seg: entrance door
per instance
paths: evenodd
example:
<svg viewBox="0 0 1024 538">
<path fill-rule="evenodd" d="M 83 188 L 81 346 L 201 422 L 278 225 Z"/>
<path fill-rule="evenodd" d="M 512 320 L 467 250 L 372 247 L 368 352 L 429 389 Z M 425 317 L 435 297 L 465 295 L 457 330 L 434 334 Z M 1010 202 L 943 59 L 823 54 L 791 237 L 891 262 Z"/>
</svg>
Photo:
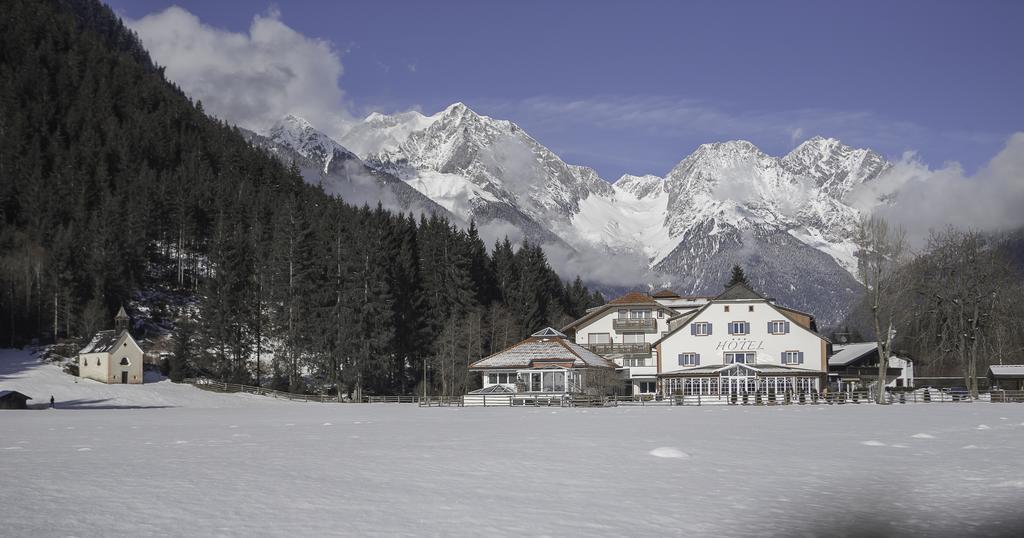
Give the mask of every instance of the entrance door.
<svg viewBox="0 0 1024 538">
<path fill-rule="evenodd" d="M 123 384 L 127 384 L 128 382 L 128 372 L 122 370 L 121 375 L 121 383 Z"/>
</svg>

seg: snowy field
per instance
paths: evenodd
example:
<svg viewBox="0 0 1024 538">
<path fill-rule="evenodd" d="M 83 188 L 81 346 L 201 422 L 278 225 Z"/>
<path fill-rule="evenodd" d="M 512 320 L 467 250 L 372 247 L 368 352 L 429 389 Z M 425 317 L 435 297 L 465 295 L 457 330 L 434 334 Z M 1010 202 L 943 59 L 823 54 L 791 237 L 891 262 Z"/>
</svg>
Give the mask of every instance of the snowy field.
<svg viewBox="0 0 1024 538">
<path fill-rule="evenodd" d="M 18 352 L 0 351 L 0 389 L 22 390 L 40 401 L 53 393 L 62 409 L 0 412 L 0 536 L 332 535 L 371 536 L 529 535 L 548 536 L 738 536 L 1019 535 L 1024 487 L 1024 405 L 975 403 L 890 406 L 688 407 L 645 407 L 597 409 L 422 408 L 396 404 L 323 404 L 277 401 L 257 396 L 213 394 L 165 382 L 136 386 L 110 386 L 73 379 Z"/>
</svg>

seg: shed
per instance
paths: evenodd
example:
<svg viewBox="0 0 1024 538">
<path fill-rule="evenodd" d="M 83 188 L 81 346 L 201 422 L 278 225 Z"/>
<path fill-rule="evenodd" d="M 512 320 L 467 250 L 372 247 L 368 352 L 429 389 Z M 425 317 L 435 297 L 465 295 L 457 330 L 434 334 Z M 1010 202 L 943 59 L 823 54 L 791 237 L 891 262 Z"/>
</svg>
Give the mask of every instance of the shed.
<svg viewBox="0 0 1024 538">
<path fill-rule="evenodd" d="M 27 400 L 31 399 L 30 397 L 17 391 L 9 390 L 0 390 L 0 409 L 27 409 Z"/>
<path fill-rule="evenodd" d="M 990 365 L 987 377 L 989 378 L 991 387 L 1006 390 L 1024 390 L 1024 364 L 1016 364 L 1012 365 Z"/>
</svg>

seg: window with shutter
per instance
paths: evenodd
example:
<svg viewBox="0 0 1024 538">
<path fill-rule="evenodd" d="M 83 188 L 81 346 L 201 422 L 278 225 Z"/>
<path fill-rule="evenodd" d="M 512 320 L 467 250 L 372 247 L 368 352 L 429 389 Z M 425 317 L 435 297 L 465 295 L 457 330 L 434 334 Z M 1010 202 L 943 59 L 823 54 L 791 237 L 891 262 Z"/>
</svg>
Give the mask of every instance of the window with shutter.
<svg viewBox="0 0 1024 538">
<path fill-rule="evenodd" d="M 678 359 L 678 366 L 699 366 L 700 362 L 700 356 L 696 353 L 688 352 L 679 354 Z"/>
<path fill-rule="evenodd" d="M 798 351 L 784 351 L 781 355 L 781 363 L 787 365 L 802 364 L 803 360 L 802 359 L 803 353 Z"/>
<path fill-rule="evenodd" d="M 749 323 L 744 321 L 736 321 L 728 323 L 728 330 L 729 334 L 734 335 L 744 335 L 749 334 Z"/>
</svg>

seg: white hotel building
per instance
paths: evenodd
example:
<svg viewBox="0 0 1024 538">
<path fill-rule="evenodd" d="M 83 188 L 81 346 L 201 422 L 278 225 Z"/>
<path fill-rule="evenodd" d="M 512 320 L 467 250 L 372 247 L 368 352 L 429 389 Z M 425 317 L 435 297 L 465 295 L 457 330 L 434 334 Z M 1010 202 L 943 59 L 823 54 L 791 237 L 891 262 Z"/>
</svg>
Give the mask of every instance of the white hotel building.
<svg viewBox="0 0 1024 538">
<path fill-rule="evenodd" d="M 694 311 L 710 301 L 707 297 L 682 297 L 668 290 L 663 290 L 653 295 L 637 292 L 628 293 L 601 306 L 589 310 L 586 315 L 563 328 L 562 332 L 572 335 L 576 343 L 615 362 L 619 366 L 627 394 L 640 395 L 655 395 L 658 391 L 658 360 L 654 344 L 670 332 L 670 320 Z"/>
<path fill-rule="evenodd" d="M 574 333 L 575 342 L 615 362 L 620 368 L 620 374 L 632 394 L 699 395 L 710 398 L 727 398 L 745 393 L 777 394 L 819 391 L 826 388 L 830 342 L 816 332 L 814 316 L 779 305 L 739 283 L 716 297 L 684 298 L 666 291 L 654 294 L 630 293 L 592 310 L 562 330 Z"/>
</svg>

